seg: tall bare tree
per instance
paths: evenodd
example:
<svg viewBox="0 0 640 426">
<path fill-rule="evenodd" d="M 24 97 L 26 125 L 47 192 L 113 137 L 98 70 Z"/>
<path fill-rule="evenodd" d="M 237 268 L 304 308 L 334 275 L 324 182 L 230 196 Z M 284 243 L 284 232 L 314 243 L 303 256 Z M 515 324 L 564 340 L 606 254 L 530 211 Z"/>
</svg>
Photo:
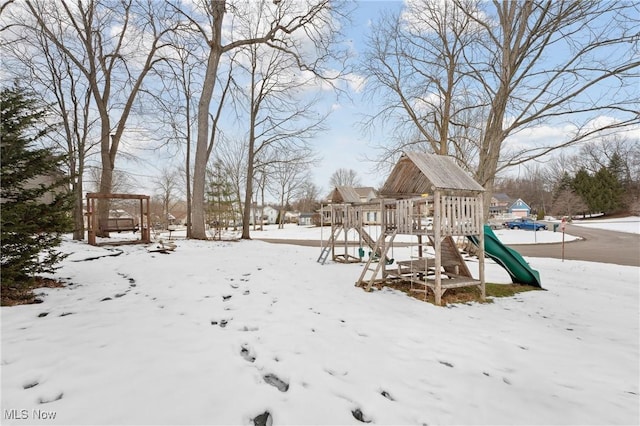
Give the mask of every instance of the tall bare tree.
<svg viewBox="0 0 640 426">
<path fill-rule="evenodd" d="M 331 176 L 329 181 L 330 187 L 344 186 L 348 186 L 357 187 L 361 186 L 361 182 L 358 176 L 356 171 L 352 169 L 340 168 L 335 171 Z"/>
<path fill-rule="evenodd" d="M 182 165 L 177 167 L 183 175 L 184 190 L 182 191 L 186 197 L 186 236 L 190 239 L 191 231 L 191 194 L 192 172 L 192 144 L 194 140 L 196 121 L 197 95 L 200 91 L 200 84 L 203 78 L 204 63 L 201 58 L 204 50 L 199 38 L 194 37 L 191 33 L 184 31 L 171 34 L 171 49 L 170 58 L 166 63 L 160 64 L 156 72 L 163 76 L 160 80 L 161 90 L 155 94 L 156 101 L 163 120 L 171 128 L 168 138 L 175 153 L 179 152 L 184 154 Z"/>
<path fill-rule="evenodd" d="M 318 100 L 317 96 L 309 96 L 305 99 L 298 94 L 311 86 L 316 78 L 301 75 L 297 70 L 295 58 L 279 50 L 263 45 L 255 44 L 245 48 L 247 64 L 246 68 L 249 78 L 249 89 L 247 94 L 248 116 L 248 135 L 247 164 L 245 196 L 245 205 L 251 202 L 256 171 L 259 170 L 266 179 L 270 174 L 266 170 L 279 170 L 285 167 L 280 163 L 293 164 L 312 163 L 313 155 L 308 145 L 309 139 L 323 129 L 323 123 L 327 115 L 319 112 L 315 106 Z M 242 239 L 249 239 L 249 211 L 244 210 Z M 263 192 L 268 182 L 262 182 Z"/>
<path fill-rule="evenodd" d="M 362 71 L 370 77 L 367 92 L 368 97 L 379 109 L 364 121 L 368 128 L 389 125 L 397 139 L 396 143 L 381 147 L 383 161 L 408 147 L 464 158 L 468 150 L 469 139 L 474 129 L 470 126 L 469 83 L 463 61 L 466 54 L 480 42 L 481 33 L 467 14 L 448 1 L 415 0 L 407 2 L 405 10 L 384 13 L 373 26 L 367 43 L 368 47 L 362 62 Z M 476 0 L 464 0 L 464 6 L 472 10 L 477 8 Z"/>
<path fill-rule="evenodd" d="M 192 25 L 202 36 L 209 48 L 205 76 L 198 106 L 198 124 L 193 182 L 192 237 L 198 239 L 206 239 L 204 219 L 204 199 L 206 166 L 209 154 L 207 147 L 210 137 L 210 107 L 216 83 L 220 61 L 224 54 L 238 48 L 255 44 L 267 43 L 272 47 L 297 58 L 298 66 L 314 72 L 319 72 L 321 65 L 337 31 L 340 11 L 340 4 L 327 0 L 320 0 L 263 2 L 259 4 L 251 2 L 228 2 L 224 0 L 202 0 L 189 10 L 174 4 L 174 7 L 188 17 Z M 223 23 L 226 16 L 231 25 L 230 31 L 223 35 Z M 313 45 L 313 57 L 305 50 L 309 42 Z M 247 29 L 255 28 L 258 22 L 259 32 L 246 32 Z"/>
<path fill-rule="evenodd" d="M 484 61 L 475 61 L 473 76 L 484 92 L 489 104 L 482 137 L 479 146 L 479 160 L 476 177 L 486 188 L 491 188 L 499 170 L 526 162 L 560 148 L 633 125 L 640 123 L 636 82 L 640 68 L 640 59 L 631 53 L 633 48 L 637 48 L 640 36 L 640 16 L 637 4 L 622 2 L 552 0 L 513 2 L 501 2 L 494 0 L 488 12 L 472 14 L 463 9 L 488 34 Z M 558 117 L 574 128 L 564 139 L 551 145 L 545 144 L 505 151 L 504 144 L 509 136 L 523 129 L 552 121 Z M 614 114 L 613 119 L 597 120 L 601 115 Z"/>
<path fill-rule="evenodd" d="M 38 31 L 26 31 L 14 26 L 5 31 L 5 42 L 2 47 L 3 51 L 4 72 L 22 85 L 30 87 L 34 96 L 38 96 L 57 113 L 49 118 L 54 123 L 53 131 L 46 136 L 52 146 L 66 154 L 66 164 L 74 196 L 73 219 L 73 239 L 78 240 L 84 239 L 84 219 L 83 200 L 85 167 L 87 158 L 95 149 L 97 142 L 95 136 L 96 115 L 92 112 L 90 88 L 83 75 L 76 69 L 75 65 L 52 44 L 50 40 Z"/>
<path fill-rule="evenodd" d="M 403 13 L 380 26 L 391 35 L 371 37 L 370 53 L 375 59 L 382 50 L 386 56 L 368 69 L 376 88 L 382 87 L 394 96 L 394 102 L 386 105 L 413 127 L 413 134 L 395 144 L 396 148 L 430 141 L 430 134 L 439 136 L 435 140 L 448 146 L 446 150 L 431 143 L 429 147 L 432 152 L 454 154 L 487 190 L 492 190 L 496 176 L 500 171 L 541 157 L 555 150 L 636 125 L 640 122 L 638 98 L 634 86 L 640 65 L 637 54 L 639 37 L 639 6 L 630 2 L 615 2 L 555 0 L 494 1 L 456 0 L 449 2 L 433 2 L 426 0 L 412 0 Z M 543 125 L 563 126 L 569 130 L 555 140 L 546 139 L 538 143 L 508 144 L 519 133 Z M 414 49 L 390 50 L 380 43 L 399 38 L 393 33 L 411 34 L 415 28 L 423 30 L 426 39 L 441 40 L 440 44 L 412 43 Z M 447 77 L 453 69 L 458 90 L 450 98 L 443 82 L 453 81 Z M 435 133 L 422 125 L 431 117 L 435 130 L 445 129 L 444 120 L 448 120 L 448 133 Z M 416 77 L 429 84 L 422 94 L 413 82 Z M 455 51 L 444 46 L 459 46 L 458 54 L 446 56 Z M 452 20 L 437 19 L 453 15 L 459 18 Z M 422 98 L 434 98 L 436 103 L 424 102 Z M 452 108 L 443 108 L 450 99 Z M 441 21 L 451 25 L 433 25 Z"/>
<path fill-rule="evenodd" d="M 309 166 L 315 161 L 311 153 L 304 158 L 297 156 L 289 161 L 283 158 L 280 162 L 273 164 L 269 171 L 270 179 L 270 184 L 269 188 L 272 195 L 277 197 L 280 209 L 278 226 L 280 230 L 283 228 L 286 209 L 294 199 L 302 195 L 310 175 Z"/>
<path fill-rule="evenodd" d="M 313 183 L 312 179 L 310 178 L 303 182 L 300 193 L 297 200 L 295 200 L 294 205 L 297 210 L 301 212 L 311 213 L 320 208 L 321 191 L 320 187 Z"/>
<path fill-rule="evenodd" d="M 180 180 L 179 180 L 177 171 L 164 168 L 160 175 L 153 180 L 156 198 L 161 201 L 162 209 L 162 220 L 163 224 L 168 224 L 169 216 L 171 210 L 179 201 L 177 194 Z"/>
<path fill-rule="evenodd" d="M 98 113 L 100 125 L 100 147 L 101 163 L 100 192 L 105 193 L 111 192 L 114 167 L 119 148 L 126 126 L 150 72 L 157 64 L 165 59 L 165 37 L 180 25 L 173 8 L 169 8 L 166 3 L 141 0 L 93 0 L 85 2 L 24 0 L 24 9 L 31 17 L 16 24 L 21 30 L 40 32 L 65 56 L 84 77 L 91 93 L 93 104 Z M 105 219 L 108 214 L 108 203 L 100 203 L 98 215 Z M 22 8 L 22 3 L 15 6 Z"/>
</svg>

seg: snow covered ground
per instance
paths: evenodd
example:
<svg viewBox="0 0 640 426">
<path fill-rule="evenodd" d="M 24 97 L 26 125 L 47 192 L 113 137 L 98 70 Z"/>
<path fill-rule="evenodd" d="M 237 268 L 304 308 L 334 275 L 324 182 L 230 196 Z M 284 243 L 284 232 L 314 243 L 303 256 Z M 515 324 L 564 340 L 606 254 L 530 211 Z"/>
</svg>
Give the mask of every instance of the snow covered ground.
<svg viewBox="0 0 640 426">
<path fill-rule="evenodd" d="M 331 227 L 298 226 L 294 224 L 288 224 L 282 229 L 278 229 L 277 225 L 266 225 L 262 231 L 256 231 L 252 233 L 252 238 L 261 239 L 321 240 L 326 241 L 330 238 Z M 493 231 L 504 244 L 529 244 L 562 242 L 562 232 L 553 232 L 552 230 L 542 231 L 500 229 Z M 380 226 L 375 226 L 364 226 L 364 230 L 375 240 L 380 234 Z M 395 240 L 397 242 L 407 242 L 415 240 L 415 237 L 404 235 L 398 235 Z M 348 241 L 355 242 L 359 242 L 359 238 L 354 230 L 350 230 L 348 237 Z M 565 233 L 565 241 L 571 241 L 579 238 Z"/>
<path fill-rule="evenodd" d="M 2 308 L 2 424 L 55 424 L 76 425 L 109 424 L 211 424 L 250 425 L 257 416 L 269 411 L 272 424 L 361 424 L 361 420 L 377 424 L 640 424 L 639 280 L 640 268 L 574 261 L 530 258 L 531 266 L 539 271 L 546 291 L 528 292 L 490 303 L 436 307 L 389 289 L 368 293 L 354 286 L 363 265 L 317 264 L 318 248 L 250 241 L 234 242 L 176 241 L 177 249 L 171 254 L 151 253 L 141 246 L 98 248 L 66 239 L 61 249 L 70 254 L 56 275 L 68 283 L 66 288 L 42 289 L 43 304 Z M 487 261 L 487 281 L 509 283 L 508 274 L 493 262 Z M 469 261 L 470 270 L 477 271 L 477 262 Z"/>
<path fill-rule="evenodd" d="M 574 220 L 572 224 L 586 227 L 610 230 L 614 231 L 640 234 L 640 216 L 631 216 L 633 217 L 618 218 L 614 219 Z"/>
</svg>

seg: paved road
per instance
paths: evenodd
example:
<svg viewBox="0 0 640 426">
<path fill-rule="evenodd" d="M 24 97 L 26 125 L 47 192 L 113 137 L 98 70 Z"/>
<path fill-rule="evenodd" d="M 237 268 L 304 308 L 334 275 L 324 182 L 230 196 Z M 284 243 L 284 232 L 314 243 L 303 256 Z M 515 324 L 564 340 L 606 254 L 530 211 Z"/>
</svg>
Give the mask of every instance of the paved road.
<svg viewBox="0 0 640 426">
<path fill-rule="evenodd" d="M 577 260 L 635 266 L 640 267 L 640 235 L 638 234 L 610 231 L 567 224 L 566 229 L 567 234 L 581 237 L 582 239 L 565 243 L 564 259 Z M 524 256 L 562 258 L 562 243 L 551 243 L 549 244 L 523 245 L 510 244 L 509 246 L 518 251 Z"/>
<path fill-rule="evenodd" d="M 610 231 L 577 226 L 567 224 L 566 233 L 583 238 L 582 239 L 565 243 L 565 249 L 564 258 L 570 260 L 578 260 L 634 266 L 640 267 L 640 234 L 635 234 Z M 520 245 L 510 244 L 509 246 L 516 250 L 524 256 L 533 257 L 562 258 L 562 243 L 548 243 L 546 244 L 524 244 Z M 262 239 L 260 240 L 271 243 L 289 244 L 313 247 L 320 247 L 320 240 L 296 240 Z"/>
</svg>

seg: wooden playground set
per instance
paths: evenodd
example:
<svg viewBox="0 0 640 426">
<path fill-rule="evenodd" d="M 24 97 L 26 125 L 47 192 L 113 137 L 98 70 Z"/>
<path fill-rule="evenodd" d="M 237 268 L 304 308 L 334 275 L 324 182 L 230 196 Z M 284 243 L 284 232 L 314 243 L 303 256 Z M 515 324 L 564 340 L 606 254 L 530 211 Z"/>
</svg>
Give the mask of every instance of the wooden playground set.
<svg viewBox="0 0 640 426">
<path fill-rule="evenodd" d="M 424 293 L 425 301 L 429 291 L 433 292 L 436 305 L 441 305 L 443 294 L 449 289 L 460 287 L 478 286 L 483 300 L 485 296 L 484 259 L 483 198 L 484 189 L 449 157 L 413 152 L 407 152 L 402 155 L 380 191 L 380 199 L 365 203 L 349 202 L 332 203 L 324 208 L 330 218 L 331 230 L 329 238 L 317 261 L 324 264 L 330 254 L 333 261 L 343 263 L 360 262 L 364 259 L 363 245 L 370 247 L 368 259 L 356 284 L 370 291 L 373 286 L 398 281 L 411 283 L 411 291 Z M 471 237 L 477 244 L 479 265 L 478 278 L 473 277 L 460 253 L 454 240 L 456 236 Z M 403 238 L 403 246 L 417 247 L 417 255 L 407 259 L 399 260 L 389 257 L 394 245 L 394 241 L 399 235 L 411 236 Z M 365 229 L 364 218 L 365 212 L 377 212 L 380 219 L 380 235 L 375 239 Z M 350 255 L 348 236 L 353 229 L 360 241 L 359 256 Z"/>
</svg>

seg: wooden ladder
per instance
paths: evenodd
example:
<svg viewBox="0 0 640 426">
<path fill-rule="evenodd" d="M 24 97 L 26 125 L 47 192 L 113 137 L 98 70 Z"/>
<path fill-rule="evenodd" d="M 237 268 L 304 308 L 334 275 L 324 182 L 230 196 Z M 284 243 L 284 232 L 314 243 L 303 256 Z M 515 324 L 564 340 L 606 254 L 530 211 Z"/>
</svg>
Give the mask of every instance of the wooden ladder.
<svg viewBox="0 0 640 426">
<path fill-rule="evenodd" d="M 342 228 L 341 227 L 337 227 L 332 230 L 332 234 L 328 241 L 326 246 L 323 247 L 321 252 L 317 260 L 320 264 L 324 265 L 333 246 L 336 238 L 339 234 Z"/>
<path fill-rule="evenodd" d="M 355 285 L 358 286 L 362 286 L 366 281 L 367 285 L 366 290 L 370 291 L 373 284 L 376 280 L 377 277 L 387 261 L 387 255 L 389 248 L 390 248 L 397 233 L 395 229 L 392 234 L 387 234 L 386 232 L 382 232 L 375 244 L 372 254 L 366 263 L 358 280 Z M 380 253 L 377 264 L 374 268 L 370 265 L 374 262 L 375 257 L 373 253 Z M 389 236 L 390 238 L 388 242 L 385 240 Z M 367 277 L 368 273 L 371 276 Z"/>
</svg>

